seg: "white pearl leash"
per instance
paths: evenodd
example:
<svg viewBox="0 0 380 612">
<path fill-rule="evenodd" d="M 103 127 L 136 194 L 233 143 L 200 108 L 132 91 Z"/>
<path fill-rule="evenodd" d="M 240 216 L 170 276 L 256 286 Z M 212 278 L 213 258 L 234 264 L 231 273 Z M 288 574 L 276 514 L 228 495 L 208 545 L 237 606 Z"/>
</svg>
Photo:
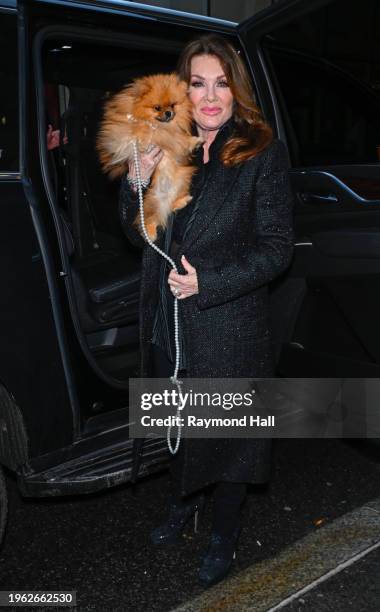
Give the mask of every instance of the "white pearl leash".
<svg viewBox="0 0 380 612">
<path fill-rule="evenodd" d="M 140 168 L 140 162 L 138 152 L 137 142 L 133 140 L 133 145 L 134 161 L 137 180 L 137 186 L 139 202 L 139 207 L 141 227 L 146 241 L 151 247 L 169 262 L 175 272 L 178 272 L 175 262 L 150 239 L 146 229 L 144 216 L 142 182 Z M 169 380 L 178 387 L 177 388 L 181 405 L 183 405 L 181 389 L 183 382 L 177 378 L 179 369 L 180 350 L 179 341 L 178 298 L 174 297 L 174 328 L 175 350 L 175 367 L 173 375 Z M 181 436 L 180 411 L 178 405 L 176 414 L 177 428 L 177 434 L 175 448 L 172 447 L 170 435 L 172 426 L 170 424 L 167 430 L 167 442 L 169 450 L 173 455 L 176 454 L 179 448 Z"/>
</svg>

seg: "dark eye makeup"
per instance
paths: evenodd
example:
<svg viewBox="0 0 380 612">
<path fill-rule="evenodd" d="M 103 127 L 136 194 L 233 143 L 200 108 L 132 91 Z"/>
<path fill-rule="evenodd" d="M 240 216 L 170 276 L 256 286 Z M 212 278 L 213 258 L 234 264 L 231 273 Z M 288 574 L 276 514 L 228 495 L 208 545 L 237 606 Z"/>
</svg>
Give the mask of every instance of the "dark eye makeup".
<svg viewBox="0 0 380 612">
<path fill-rule="evenodd" d="M 191 82 L 191 86 L 196 87 L 198 87 L 203 86 L 203 82 L 198 80 Z M 228 82 L 225 80 L 221 80 L 217 82 L 218 87 L 219 86 L 226 87 L 229 87 Z"/>
</svg>

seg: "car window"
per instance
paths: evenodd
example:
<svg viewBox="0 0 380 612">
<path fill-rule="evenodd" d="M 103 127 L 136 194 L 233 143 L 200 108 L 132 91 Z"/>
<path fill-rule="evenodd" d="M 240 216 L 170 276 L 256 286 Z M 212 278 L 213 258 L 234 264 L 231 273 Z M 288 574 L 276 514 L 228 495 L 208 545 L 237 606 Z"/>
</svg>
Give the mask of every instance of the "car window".
<svg viewBox="0 0 380 612">
<path fill-rule="evenodd" d="M 0 172 L 18 171 L 19 167 L 19 139 L 18 116 L 18 90 L 17 35 L 17 19 L 15 14 L 2 13 L 0 9 Z"/>
<path fill-rule="evenodd" d="M 263 42 L 265 53 L 273 73 L 277 95 L 284 119 L 292 160 L 295 166 L 307 166 L 375 163 L 380 161 L 380 8 L 375 0 L 364 0 L 358 4 L 355 0 L 340 0 L 270 33 Z"/>
</svg>

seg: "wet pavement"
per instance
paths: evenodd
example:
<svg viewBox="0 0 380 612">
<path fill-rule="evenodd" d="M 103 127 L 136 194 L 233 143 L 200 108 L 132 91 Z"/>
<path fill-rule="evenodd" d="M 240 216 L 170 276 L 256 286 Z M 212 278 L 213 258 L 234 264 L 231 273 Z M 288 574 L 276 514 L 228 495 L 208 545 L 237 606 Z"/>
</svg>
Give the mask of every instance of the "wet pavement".
<svg viewBox="0 0 380 612">
<path fill-rule="evenodd" d="M 77 590 L 78 610 L 167 612 L 201 595 L 204 591 L 198 584 L 196 576 L 199 556 L 206 547 L 210 526 L 210 503 L 207 508 L 198 534 L 194 535 L 189 528 L 179 546 L 157 549 L 149 543 L 149 531 L 165 517 L 165 505 L 169 491 L 168 475 L 164 473 L 144 480 L 135 487 L 125 486 L 96 495 L 52 500 L 21 500 L 14 482 L 10 480 L 10 515 L 7 533 L 0 559 L 0 589 L 61 590 Z M 301 539 L 320 531 L 335 519 L 380 496 L 379 450 L 368 451 L 363 443 L 351 445 L 338 440 L 277 440 L 275 447 L 272 481 L 268 487 L 252 488 L 245 509 L 245 519 L 237 557 L 231 575 L 235 576 L 251 566 L 271 559 Z M 329 610 L 328 584 L 350 584 L 357 567 L 361 578 L 369 567 L 378 569 L 379 553 L 375 551 L 314 590 L 301 596 L 318 610 Z M 342 594 L 345 587 L 330 587 L 336 599 L 330 609 L 338 610 L 371 611 L 371 607 L 354 607 L 360 604 L 351 584 L 353 605 L 349 606 Z M 293 601 L 285 610 L 314 610 L 301 601 Z M 318 605 L 323 598 L 324 609 Z"/>
</svg>

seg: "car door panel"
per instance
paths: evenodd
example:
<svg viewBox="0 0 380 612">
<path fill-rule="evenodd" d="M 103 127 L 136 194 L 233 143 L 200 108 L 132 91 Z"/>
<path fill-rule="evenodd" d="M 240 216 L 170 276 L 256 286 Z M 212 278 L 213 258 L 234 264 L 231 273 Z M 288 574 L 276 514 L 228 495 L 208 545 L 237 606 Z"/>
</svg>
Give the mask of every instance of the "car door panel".
<svg viewBox="0 0 380 612">
<path fill-rule="evenodd" d="M 379 98 L 375 91 L 361 81 L 361 73 L 348 72 L 338 53 L 330 51 L 326 41 L 331 33 L 355 23 L 352 18 L 356 11 L 368 12 L 368 21 L 380 18 L 372 0 L 364 1 L 360 9 L 350 1 L 304 2 L 300 0 L 275 6 L 240 25 L 241 42 L 253 69 L 260 104 L 278 136 L 288 144 L 291 164 L 290 176 L 295 197 L 295 252 L 293 262 L 287 273 L 273 285 L 271 293 L 273 326 L 278 358 L 278 372 L 287 376 L 380 376 L 380 338 L 377 321 L 380 304 L 380 172 L 376 139 L 380 132 Z M 336 33 L 332 39 L 337 48 Z M 350 16 L 350 20 L 343 20 L 346 13 Z M 345 107 L 342 100 L 350 100 Z M 288 303 L 284 309 L 284 298 Z"/>
</svg>

